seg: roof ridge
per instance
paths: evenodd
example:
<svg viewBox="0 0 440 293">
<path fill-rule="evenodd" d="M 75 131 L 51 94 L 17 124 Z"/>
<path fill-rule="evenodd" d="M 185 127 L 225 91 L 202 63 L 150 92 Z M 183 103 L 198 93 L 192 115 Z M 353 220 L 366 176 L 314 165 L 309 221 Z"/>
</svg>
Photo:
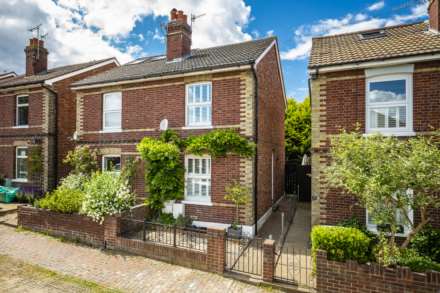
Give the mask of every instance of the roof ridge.
<svg viewBox="0 0 440 293">
<path fill-rule="evenodd" d="M 216 48 L 221 48 L 231 46 L 235 46 L 250 43 L 259 42 L 257 41 L 262 41 L 270 39 L 277 39 L 277 37 L 275 36 L 270 36 L 262 38 L 261 38 L 245 41 L 234 43 L 217 46 L 208 47 L 204 48 L 195 48 L 191 50 L 204 50 Z"/>
<path fill-rule="evenodd" d="M 329 35 L 319 36 L 314 37 L 311 39 L 322 39 L 336 37 L 351 35 L 363 33 L 378 30 L 382 30 L 380 29 L 386 30 L 391 29 L 408 26 L 413 26 L 418 25 L 424 23 L 426 23 L 426 19 L 425 21 L 421 21 L 412 23 L 400 24 L 391 26 L 387 26 L 370 29 L 344 33 L 338 34 Z"/>
</svg>

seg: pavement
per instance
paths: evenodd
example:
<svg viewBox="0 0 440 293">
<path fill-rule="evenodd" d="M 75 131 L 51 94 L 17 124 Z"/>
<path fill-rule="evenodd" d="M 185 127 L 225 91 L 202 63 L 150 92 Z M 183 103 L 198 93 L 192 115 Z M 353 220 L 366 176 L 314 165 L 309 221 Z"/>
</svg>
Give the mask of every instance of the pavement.
<svg viewBox="0 0 440 293">
<path fill-rule="evenodd" d="M 17 225 L 17 214 L 18 206 L 21 204 L 9 203 L 0 203 L 0 224 L 7 225 L 12 227 L 16 227 Z"/>
<path fill-rule="evenodd" d="M 64 242 L 55 238 L 31 232 L 18 230 L 8 226 L 0 225 L 0 252 L 8 257 L 44 268 L 62 274 L 94 282 L 101 286 L 118 289 L 124 292 L 244 292 L 265 292 L 266 288 L 258 287 L 219 275 L 187 268 L 149 259 L 144 257 L 96 249 L 82 245 Z M 0 283 L 0 292 L 4 285 Z"/>
</svg>

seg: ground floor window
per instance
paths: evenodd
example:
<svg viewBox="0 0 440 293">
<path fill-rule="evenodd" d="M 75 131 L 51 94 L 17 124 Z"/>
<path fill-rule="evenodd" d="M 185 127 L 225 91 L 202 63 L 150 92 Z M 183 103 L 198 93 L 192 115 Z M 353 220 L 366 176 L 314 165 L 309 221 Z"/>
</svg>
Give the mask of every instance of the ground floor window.
<svg viewBox="0 0 440 293">
<path fill-rule="evenodd" d="M 193 202 L 211 202 L 211 156 L 185 156 L 185 166 L 186 170 L 185 175 L 185 200 Z"/>
<path fill-rule="evenodd" d="M 384 224 L 380 225 L 376 224 L 375 220 L 374 219 L 374 215 L 371 215 L 367 209 L 366 214 L 366 219 L 367 229 L 375 233 L 379 233 L 381 231 L 386 232 L 390 229 L 388 224 Z M 403 236 L 407 235 L 410 231 L 411 227 L 407 225 L 405 225 L 404 216 L 401 209 L 396 209 L 395 213 L 396 223 L 398 223 L 397 231 L 397 235 Z M 410 208 L 409 212 L 410 220 L 413 221 L 413 212 Z"/>
<path fill-rule="evenodd" d="M 120 173 L 121 169 L 121 157 L 117 155 L 104 155 L 102 159 L 102 170 L 105 171 Z"/>
<path fill-rule="evenodd" d="M 28 165 L 27 147 L 17 147 L 16 150 L 16 179 L 26 181 L 27 179 L 28 172 L 27 163 Z"/>
</svg>

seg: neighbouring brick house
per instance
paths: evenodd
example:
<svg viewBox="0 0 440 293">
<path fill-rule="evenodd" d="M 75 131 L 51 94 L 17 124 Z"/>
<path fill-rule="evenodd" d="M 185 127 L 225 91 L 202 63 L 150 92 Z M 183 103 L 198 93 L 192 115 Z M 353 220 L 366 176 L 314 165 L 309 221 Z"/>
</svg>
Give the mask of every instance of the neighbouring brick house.
<svg viewBox="0 0 440 293">
<path fill-rule="evenodd" d="M 429 135 L 433 128 L 440 129 L 440 63 L 439 0 L 432 0 L 429 6 L 429 21 L 402 25 L 373 30 L 324 37 L 314 38 L 309 67 L 311 81 L 312 113 L 312 224 L 336 224 L 342 220 L 355 216 L 366 224 L 370 230 L 375 231 L 377 226 L 369 219 L 365 210 L 356 204 L 355 199 L 343 195 L 339 189 L 326 188 L 323 170 L 329 162 L 330 137 L 339 133 L 342 128 L 350 131 L 355 129 L 356 123 L 360 123 L 361 129 L 366 135 L 377 132 L 387 135 L 406 137 L 422 134 Z M 440 226 L 440 212 L 436 210 L 431 213 L 433 226 Z M 418 213 L 413 211 L 414 220 L 418 221 Z M 406 227 L 402 237 L 409 231 Z"/>
<path fill-rule="evenodd" d="M 169 128 L 175 130 L 183 137 L 207 132 L 213 129 L 234 129 L 257 144 L 257 155 L 251 159 L 245 159 L 234 156 L 212 159 L 208 156 L 185 156 L 186 177 L 185 200 L 170 207 L 176 214 L 183 213 L 193 218 L 196 225 L 226 227 L 234 220 L 234 205 L 224 199 L 226 186 L 237 179 L 252 190 L 252 200 L 241 210 L 240 219 L 246 233 L 251 235 L 255 233 L 255 226 L 259 228 L 271 212 L 271 207 L 284 194 L 284 115 L 286 100 L 276 37 L 204 49 L 191 49 L 191 28 L 188 24 L 186 15 L 174 9 L 171 13 L 171 19 L 167 26 L 167 42 L 166 55 L 142 58 L 101 74 L 77 82 L 72 86 L 77 93 L 77 145 L 88 145 L 100 150 L 102 166 L 105 170 L 110 165 L 120 168 L 127 158 L 137 156 L 136 145 L 145 136 L 157 137 L 160 133 L 160 122 L 167 119 Z M 141 167 L 137 175 L 135 190 L 140 197 L 144 196 L 145 184 Z"/>
<path fill-rule="evenodd" d="M 0 174 L 12 180 L 15 186 L 42 191 L 50 190 L 56 183 L 58 179 L 66 175 L 68 171 L 62 160 L 70 149 L 74 148 L 72 137 L 75 130 L 76 108 L 75 98 L 70 86 L 73 82 L 118 66 L 118 62 L 114 58 L 85 63 L 47 69 L 48 51 L 44 46 L 44 42 L 36 38 L 32 38 L 25 49 L 26 63 L 26 73 L 22 75 L 8 74 L 8 78 L 0 79 Z M 42 163 L 40 170 L 33 175 L 28 174 L 28 165 L 30 153 L 37 154 Z"/>
<path fill-rule="evenodd" d="M 6 72 L 8 73 L 4 73 L 0 74 L 0 82 L 10 78 L 16 77 L 17 76 L 15 72 Z"/>
</svg>

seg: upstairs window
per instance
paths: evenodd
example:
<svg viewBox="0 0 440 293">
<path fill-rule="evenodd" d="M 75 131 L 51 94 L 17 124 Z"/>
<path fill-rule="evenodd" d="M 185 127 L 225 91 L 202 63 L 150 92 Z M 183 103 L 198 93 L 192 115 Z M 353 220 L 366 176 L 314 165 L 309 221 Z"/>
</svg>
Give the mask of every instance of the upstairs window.
<svg viewBox="0 0 440 293">
<path fill-rule="evenodd" d="M 382 76 L 367 79 L 367 98 L 366 96 L 367 133 L 380 132 L 384 134 L 404 134 L 412 131 L 412 75 L 403 74 L 405 75 L 396 75 Z"/>
<path fill-rule="evenodd" d="M 27 147 L 17 147 L 16 150 L 16 178 L 17 180 L 26 181 L 28 173 L 27 168 L 27 162 L 28 158 L 27 153 Z"/>
<path fill-rule="evenodd" d="M 121 129 L 121 124 L 122 102 L 122 96 L 121 92 L 116 92 L 112 93 L 108 93 L 104 94 L 103 99 L 103 130 L 106 131 L 106 130 L 111 131 L 116 131 Z"/>
<path fill-rule="evenodd" d="M 186 156 L 185 161 L 186 168 L 185 181 L 185 200 L 193 202 L 211 202 L 211 156 Z"/>
<path fill-rule="evenodd" d="M 105 171 L 111 172 L 120 173 L 121 169 L 121 158 L 120 156 L 112 155 L 104 155 L 102 159 L 102 170 Z"/>
<path fill-rule="evenodd" d="M 28 126 L 29 106 L 28 100 L 28 96 L 17 96 L 16 99 L 16 126 L 22 126 L 20 127 Z"/>
<path fill-rule="evenodd" d="M 196 127 L 211 126 L 212 100 L 212 86 L 210 82 L 200 83 L 187 85 L 186 92 L 186 125 L 192 127 Z"/>
</svg>

